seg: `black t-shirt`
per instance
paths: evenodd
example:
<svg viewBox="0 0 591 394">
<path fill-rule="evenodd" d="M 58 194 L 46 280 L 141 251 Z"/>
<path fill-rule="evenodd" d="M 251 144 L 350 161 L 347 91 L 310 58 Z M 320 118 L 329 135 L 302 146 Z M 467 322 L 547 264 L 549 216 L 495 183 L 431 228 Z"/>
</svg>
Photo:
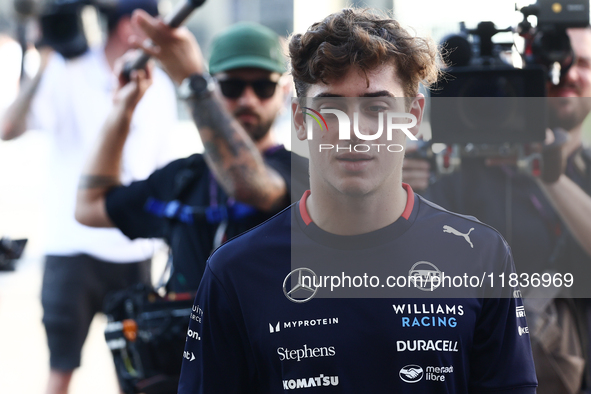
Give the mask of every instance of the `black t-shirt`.
<svg viewBox="0 0 591 394">
<path fill-rule="evenodd" d="M 169 289 L 177 292 L 197 289 L 204 271 L 207 259 L 214 249 L 214 239 L 225 241 L 259 224 L 277 213 L 257 211 L 243 204 L 237 203 L 229 199 L 210 173 L 202 155 L 196 154 L 188 158 L 177 160 L 154 172 L 148 179 L 111 190 L 106 197 L 106 209 L 111 220 L 128 238 L 166 238 L 173 253 L 173 272 L 169 285 Z M 286 150 L 281 146 L 265 152 L 264 157 L 265 163 L 279 173 L 285 180 L 289 194 L 299 197 L 309 186 L 307 166 L 307 160 Z M 238 212 L 227 219 L 227 226 L 211 213 L 222 213 L 227 210 Z M 169 203 L 174 200 L 179 200 L 178 213 L 170 220 L 170 210 L 176 208 Z M 287 197 L 284 207 L 291 203 Z M 182 215 L 188 211 L 195 214 Z M 183 185 L 179 194 L 179 183 Z"/>
<path fill-rule="evenodd" d="M 410 286 L 386 288 L 384 275 L 375 285 L 346 285 L 333 291 L 327 284 L 325 275 L 335 274 L 340 277 L 369 274 L 378 266 L 398 278 L 436 274 L 479 276 L 514 272 L 509 247 L 496 231 L 472 218 L 450 213 L 415 195 L 407 187 L 407 205 L 401 217 L 389 226 L 366 234 L 341 236 L 325 232 L 312 221 L 306 209 L 305 198 L 261 225 L 246 232 L 216 250 L 209 261 L 192 310 L 178 392 L 182 394 L 204 393 L 282 393 L 286 392 L 319 393 L 503 393 L 535 394 L 536 379 L 525 315 L 521 298 L 484 298 L 485 286 L 451 292 L 443 288 L 428 289 Z M 358 291 L 380 292 L 384 290 L 393 297 L 375 298 L 357 298 Z M 305 283 L 313 293 L 295 288 Z M 448 298 L 452 293 L 465 298 Z"/>
<path fill-rule="evenodd" d="M 578 269 L 591 266 L 591 259 L 569 233 L 543 192 L 530 176 L 517 173 L 513 167 L 487 167 L 481 159 L 463 160 L 461 171 L 443 177 L 429 187 L 424 196 L 433 202 L 452 211 L 473 216 L 499 230 L 511 246 L 517 272 L 539 273 L 547 269 L 559 267 L 560 271 L 576 273 Z M 588 151 L 580 151 L 569 158 L 566 174 L 586 192 L 591 193 L 591 156 Z M 550 263 L 551 255 L 555 255 L 555 263 Z"/>
</svg>

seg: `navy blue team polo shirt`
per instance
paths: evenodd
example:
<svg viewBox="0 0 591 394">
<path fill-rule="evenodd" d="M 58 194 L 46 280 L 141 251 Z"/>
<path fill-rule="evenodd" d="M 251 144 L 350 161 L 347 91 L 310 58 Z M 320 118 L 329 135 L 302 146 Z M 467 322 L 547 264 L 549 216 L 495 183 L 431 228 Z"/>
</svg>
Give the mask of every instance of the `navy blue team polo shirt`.
<svg viewBox="0 0 591 394">
<path fill-rule="evenodd" d="M 401 275 L 419 272 L 417 262 L 430 264 L 451 273 L 515 272 L 508 245 L 496 231 L 473 218 L 451 213 L 414 194 L 408 185 L 404 185 L 408 196 L 404 213 L 395 223 L 376 231 L 356 236 L 339 236 L 325 232 L 313 223 L 305 208 L 306 193 L 300 201 L 267 221 L 221 246 L 210 258 L 193 307 L 188 333 L 178 393 L 279 393 L 290 392 L 315 393 L 534 393 L 537 383 L 523 306 L 520 298 L 485 298 L 479 289 L 471 298 L 450 298 L 435 290 L 426 297 L 424 289 L 406 288 L 394 298 L 327 298 L 317 295 L 305 301 L 291 297 L 287 279 L 292 275 L 294 251 L 301 251 L 303 255 L 330 264 L 341 258 L 357 259 L 360 267 L 372 263 L 367 257 L 390 253 L 392 274 Z"/>
</svg>

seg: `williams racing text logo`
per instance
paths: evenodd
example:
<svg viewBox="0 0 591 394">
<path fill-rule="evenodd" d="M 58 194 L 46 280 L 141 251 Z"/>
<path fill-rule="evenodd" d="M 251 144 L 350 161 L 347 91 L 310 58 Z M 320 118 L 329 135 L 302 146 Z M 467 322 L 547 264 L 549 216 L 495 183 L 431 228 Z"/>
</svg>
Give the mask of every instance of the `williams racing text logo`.
<svg viewBox="0 0 591 394">
<path fill-rule="evenodd" d="M 443 304 L 393 304 L 393 309 L 396 315 L 401 315 L 401 327 L 405 328 L 420 327 L 446 327 L 455 328 L 458 323 L 457 317 L 464 315 L 463 305 Z"/>
</svg>

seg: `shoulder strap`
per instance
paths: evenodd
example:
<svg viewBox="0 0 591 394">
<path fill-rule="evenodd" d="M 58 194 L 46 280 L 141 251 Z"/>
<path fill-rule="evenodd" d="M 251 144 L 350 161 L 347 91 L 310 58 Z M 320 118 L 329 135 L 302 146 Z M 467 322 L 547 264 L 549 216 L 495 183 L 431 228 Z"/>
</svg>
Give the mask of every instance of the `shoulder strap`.
<svg viewBox="0 0 591 394">
<path fill-rule="evenodd" d="M 187 159 L 185 167 L 178 171 L 175 175 L 171 197 L 171 201 L 180 200 L 189 191 L 191 186 L 203 176 L 205 171 L 206 166 L 204 160 L 203 155 L 195 154 Z M 169 255 L 166 265 L 156 286 L 157 289 L 165 286 L 168 277 L 172 276 L 173 260 L 172 250 L 170 248 L 172 236 L 173 218 L 165 216 L 164 238 L 169 247 Z"/>
</svg>

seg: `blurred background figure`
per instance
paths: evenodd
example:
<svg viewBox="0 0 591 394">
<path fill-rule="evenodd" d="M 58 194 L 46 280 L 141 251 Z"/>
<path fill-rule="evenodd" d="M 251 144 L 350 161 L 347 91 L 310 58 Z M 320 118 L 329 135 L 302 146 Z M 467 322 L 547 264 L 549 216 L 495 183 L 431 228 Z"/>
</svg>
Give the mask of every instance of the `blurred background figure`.
<svg viewBox="0 0 591 394">
<path fill-rule="evenodd" d="M 82 31 L 70 32 L 68 20 L 77 21 L 80 5 L 76 3 L 55 3 L 49 3 L 41 23 L 44 34 L 41 41 L 41 59 L 38 73 L 22 87 L 17 97 L 3 114 L 0 135 L 3 140 L 15 139 L 31 128 L 50 134 L 49 187 L 45 197 L 48 224 L 42 294 L 43 317 L 50 354 L 50 374 L 46 393 L 67 393 L 72 373 L 80 365 L 81 351 L 94 315 L 101 310 L 106 293 L 140 283 L 151 283 L 150 266 L 155 244 L 148 240 L 131 242 L 117 231 L 90 229 L 77 223 L 74 218 L 75 195 L 81 168 L 111 107 L 117 79 L 113 72 L 114 61 L 130 49 L 129 38 L 134 33 L 130 20 L 131 13 L 140 7 L 153 15 L 159 14 L 156 0 L 122 0 L 106 11 L 108 34 L 104 44 L 90 49 Z M 162 71 L 155 70 L 153 91 L 143 99 L 132 122 L 132 144 L 125 150 L 121 176 L 124 182 L 145 178 L 151 172 L 168 161 L 163 150 L 169 129 L 175 126 L 177 116 L 173 84 Z"/>
<path fill-rule="evenodd" d="M 204 148 L 204 153 L 177 160 L 154 172 L 145 180 L 136 181 L 127 186 L 121 185 L 121 157 L 124 145 L 135 143 L 127 140 L 130 132 L 130 118 L 143 94 L 151 91 L 151 67 L 132 73 L 131 82 L 121 80 L 113 109 L 81 176 L 75 218 L 83 224 L 96 227 L 116 227 L 131 239 L 142 238 L 165 238 L 171 250 L 170 273 L 166 286 L 168 300 L 193 299 L 211 253 L 224 242 L 270 218 L 290 204 L 290 195 L 301 195 L 308 188 L 306 159 L 291 153 L 278 143 L 273 125 L 284 106 L 291 87 L 286 74 L 286 60 L 282 54 L 279 36 L 271 30 L 259 24 L 242 22 L 233 25 L 214 39 L 208 75 L 198 43 L 186 28 L 171 28 L 144 12 L 136 11 L 131 20 L 149 36 L 151 44 L 142 48 L 154 56 L 179 87 L 179 97 L 185 101 L 192 115 Z M 162 338 L 155 332 L 150 340 L 134 340 L 124 352 L 113 351 L 116 359 L 127 358 L 119 375 L 124 388 L 128 386 L 129 369 L 136 371 L 129 393 L 136 392 L 132 387 L 145 387 L 147 392 L 152 392 L 149 383 L 159 379 L 159 394 L 176 393 L 189 317 L 189 313 L 177 323 L 166 325 L 176 315 L 190 309 L 191 305 L 178 306 L 178 313 L 169 312 L 173 305 L 161 311 L 162 318 L 158 327 L 162 327 Z M 127 357 L 148 342 L 161 343 L 165 336 L 172 339 L 160 352 L 138 352 L 137 357 Z M 149 326 L 133 316 L 112 313 L 106 308 L 109 317 L 123 325 L 126 319 L 137 319 L 138 331 Z M 152 358 L 174 360 L 152 371 L 142 366 L 159 364 Z M 144 40 L 135 38 L 138 45 Z"/>
</svg>

